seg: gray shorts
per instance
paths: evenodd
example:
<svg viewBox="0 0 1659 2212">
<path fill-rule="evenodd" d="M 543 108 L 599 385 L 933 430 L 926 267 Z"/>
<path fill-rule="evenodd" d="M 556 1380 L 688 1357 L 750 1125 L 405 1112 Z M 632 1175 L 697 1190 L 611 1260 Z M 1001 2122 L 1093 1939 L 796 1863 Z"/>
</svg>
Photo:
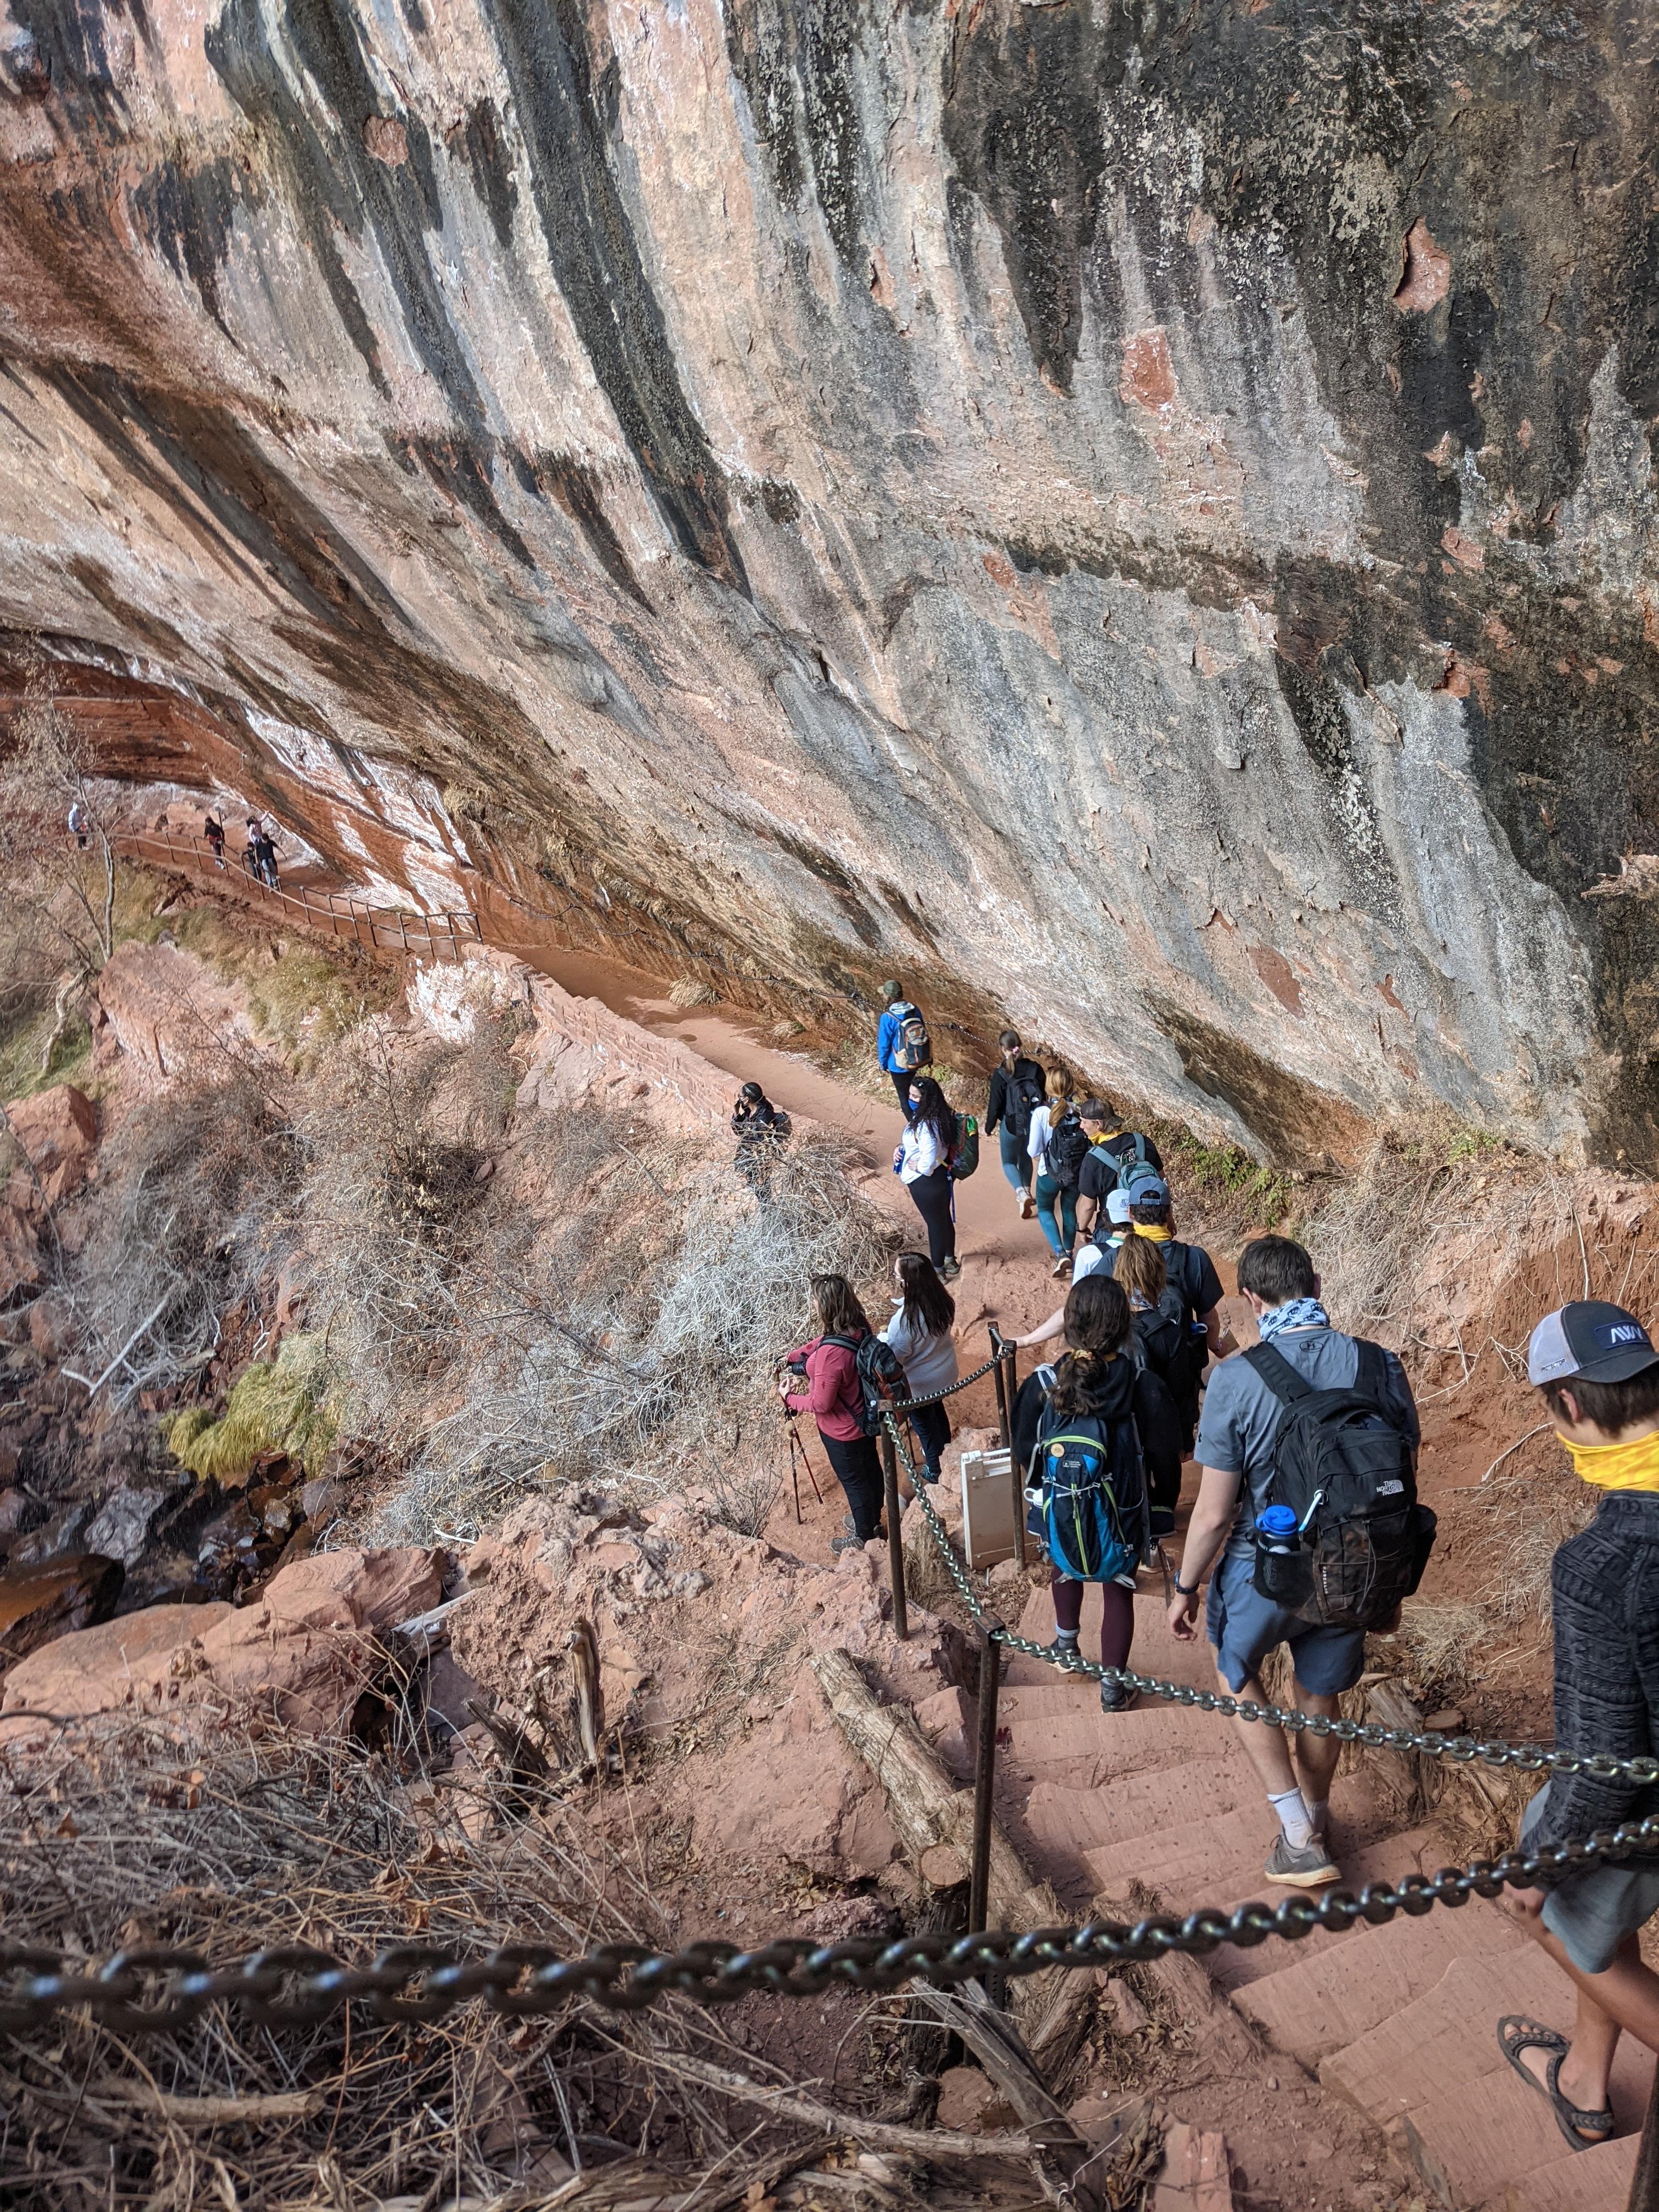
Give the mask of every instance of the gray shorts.
<svg viewBox="0 0 1659 2212">
<path fill-rule="evenodd" d="M 1644 1859 L 1603 1866 L 1575 1875 L 1551 1889 L 1542 1911 L 1543 1926 L 1559 1941 L 1574 1966 L 1587 1975 L 1603 1972 L 1612 1965 L 1621 1941 L 1640 1929 L 1659 1910 L 1659 1861 Z M 1527 1806 L 1519 1832 L 1522 1849 L 1541 1818 L 1550 1786 L 1547 1783 Z"/>
<path fill-rule="evenodd" d="M 1310 1693 L 1334 1696 L 1354 1686 L 1364 1668 L 1364 1632 L 1310 1626 L 1259 1594 L 1253 1586 L 1254 1553 L 1227 1552 L 1212 1577 L 1206 1607 L 1206 1633 L 1216 1650 L 1218 1665 L 1231 1691 L 1237 1695 L 1268 1652 L 1284 1644 L 1291 1649 L 1297 1680 Z"/>
</svg>

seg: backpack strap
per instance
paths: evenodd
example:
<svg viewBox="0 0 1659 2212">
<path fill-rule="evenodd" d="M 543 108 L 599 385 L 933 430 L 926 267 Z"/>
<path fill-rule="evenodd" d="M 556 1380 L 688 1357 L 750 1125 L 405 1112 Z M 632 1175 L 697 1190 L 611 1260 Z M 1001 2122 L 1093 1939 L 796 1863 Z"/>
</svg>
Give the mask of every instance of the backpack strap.
<svg viewBox="0 0 1659 2212">
<path fill-rule="evenodd" d="M 1358 1358 L 1354 1387 L 1356 1393 L 1371 1399 L 1386 1419 L 1386 1396 L 1388 1380 L 1386 1356 L 1381 1346 L 1369 1340 L 1356 1340 Z"/>
<path fill-rule="evenodd" d="M 1288 1406 L 1315 1395 L 1312 1386 L 1271 1343 L 1264 1341 L 1243 1352 L 1243 1358 L 1281 1405 Z"/>
</svg>

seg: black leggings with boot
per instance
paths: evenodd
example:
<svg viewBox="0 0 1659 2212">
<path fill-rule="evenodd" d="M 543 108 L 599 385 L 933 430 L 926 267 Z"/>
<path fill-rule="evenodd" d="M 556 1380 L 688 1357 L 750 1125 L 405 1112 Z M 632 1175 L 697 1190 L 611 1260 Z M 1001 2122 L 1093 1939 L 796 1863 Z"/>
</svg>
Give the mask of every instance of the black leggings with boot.
<svg viewBox="0 0 1659 2212">
<path fill-rule="evenodd" d="M 930 1259 L 936 1268 L 946 1259 L 954 1259 L 956 1252 L 956 1233 L 952 1211 L 952 1177 L 949 1168 L 942 1166 L 908 1182 L 906 1186 L 927 1227 Z"/>
<path fill-rule="evenodd" d="M 1101 1644 L 1101 1663 L 1107 1668 L 1121 1668 L 1127 1666 L 1133 1639 L 1134 1619 L 1132 1591 L 1113 1581 L 1101 1584 L 1103 1603 Z M 1065 1577 L 1055 1569 L 1051 1571 L 1051 1587 L 1057 1628 L 1074 1632 L 1080 1629 L 1085 1583 Z"/>
<path fill-rule="evenodd" d="M 854 1536 L 862 1543 L 878 1534 L 884 1496 L 884 1481 L 875 1439 L 865 1437 L 844 1440 L 826 1436 L 820 1429 L 820 1437 L 831 1468 L 843 1488 L 853 1518 Z"/>
</svg>

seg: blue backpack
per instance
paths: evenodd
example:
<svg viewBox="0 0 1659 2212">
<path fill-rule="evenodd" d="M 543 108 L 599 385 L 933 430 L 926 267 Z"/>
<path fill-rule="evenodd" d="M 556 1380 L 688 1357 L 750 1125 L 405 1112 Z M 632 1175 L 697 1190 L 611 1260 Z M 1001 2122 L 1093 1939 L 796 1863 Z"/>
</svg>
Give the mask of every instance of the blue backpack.
<svg viewBox="0 0 1659 2212">
<path fill-rule="evenodd" d="M 1133 1571 L 1152 1552 L 1150 1504 L 1138 1431 L 1133 1417 L 1110 1422 L 1085 1415 L 1063 1424 L 1045 1407 L 1029 1467 L 1026 1496 L 1031 1510 L 1028 1524 L 1042 1537 L 1054 1567 L 1069 1580 L 1105 1583 Z"/>
</svg>

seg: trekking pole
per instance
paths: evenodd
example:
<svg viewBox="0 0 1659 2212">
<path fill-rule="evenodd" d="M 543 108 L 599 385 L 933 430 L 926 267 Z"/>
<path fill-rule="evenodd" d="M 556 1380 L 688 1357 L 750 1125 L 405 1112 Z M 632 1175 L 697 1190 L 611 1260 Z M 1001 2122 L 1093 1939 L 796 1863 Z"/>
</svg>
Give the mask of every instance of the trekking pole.
<svg viewBox="0 0 1659 2212">
<path fill-rule="evenodd" d="M 788 1431 L 790 1467 L 795 1518 L 798 1526 L 803 1525 L 804 1517 L 801 1510 L 796 1453 L 796 1439 L 794 1431 L 792 1425 Z"/>
<path fill-rule="evenodd" d="M 994 1815 L 994 1804 L 1000 1667 L 1000 1636 L 1003 1632 L 1002 1621 L 989 1614 L 981 1616 L 975 1626 L 979 1642 L 978 1717 L 968 1926 L 975 1932 L 987 1929 L 989 1905 L 989 1856 Z M 987 1976 L 987 1995 L 1000 2007 L 1006 1996 L 1002 1976 L 993 1973 Z"/>
<path fill-rule="evenodd" d="M 884 1476 L 893 1614 L 894 1634 L 900 1641 L 908 1639 L 908 1632 L 898 1489 L 896 1453 L 891 1431 L 884 1421 L 880 1434 L 880 1454 Z"/>
</svg>

